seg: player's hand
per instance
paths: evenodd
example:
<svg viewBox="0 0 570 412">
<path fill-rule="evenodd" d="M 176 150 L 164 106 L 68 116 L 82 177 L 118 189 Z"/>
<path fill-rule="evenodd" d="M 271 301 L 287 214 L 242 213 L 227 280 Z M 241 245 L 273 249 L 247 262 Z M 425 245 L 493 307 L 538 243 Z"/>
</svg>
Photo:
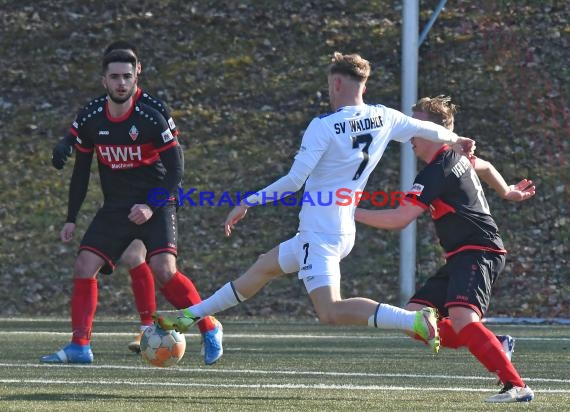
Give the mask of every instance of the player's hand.
<svg viewBox="0 0 570 412">
<path fill-rule="evenodd" d="M 148 204 L 135 204 L 131 209 L 128 218 L 130 221 L 138 225 L 144 224 L 153 216 L 153 211 Z"/>
<path fill-rule="evenodd" d="M 72 240 L 74 232 L 76 226 L 75 223 L 72 223 L 69 222 L 65 223 L 61 231 L 60 232 L 60 238 L 62 242 L 67 243 Z"/>
<path fill-rule="evenodd" d="M 55 169 L 61 170 L 64 166 L 68 158 L 72 153 L 72 146 L 68 144 L 65 138 L 63 138 L 54 146 L 52 153 L 52 164 Z"/>
<path fill-rule="evenodd" d="M 536 188 L 532 180 L 524 179 L 514 185 L 509 186 L 509 191 L 502 197 L 507 200 L 519 202 L 530 199 L 534 196 L 536 192 Z"/>
<path fill-rule="evenodd" d="M 244 204 L 240 204 L 232 209 L 228 215 L 226 219 L 224 224 L 225 232 L 226 236 L 230 236 L 235 225 L 238 222 L 245 217 L 248 209 L 248 206 Z"/>
<path fill-rule="evenodd" d="M 476 144 L 474 140 L 466 137 L 458 136 L 457 142 L 453 145 L 453 149 L 457 152 L 471 158 L 474 154 L 476 148 Z"/>
</svg>

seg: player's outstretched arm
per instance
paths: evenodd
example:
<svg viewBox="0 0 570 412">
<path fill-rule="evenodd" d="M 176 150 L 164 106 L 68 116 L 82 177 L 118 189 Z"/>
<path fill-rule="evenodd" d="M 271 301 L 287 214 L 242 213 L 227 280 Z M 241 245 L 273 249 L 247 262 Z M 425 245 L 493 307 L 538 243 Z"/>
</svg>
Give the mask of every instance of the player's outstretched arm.
<svg viewBox="0 0 570 412">
<path fill-rule="evenodd" d="M 457 142 L 452 145 L 453 149 L 458 152 L 468 157 L 473 157 L 476 149 L 476 143 L 473 139 L 461 136 L 458 136 Z"/>
<path fill-rule="evenodd" d="M 503 197 L 505 200 L 516 201 L 520 202 L 521 201 L 527 200 L 534 196 L 536 192 L 536 188 L 532 180 L 524 179 L 514 185 L 510 185 L 509 190 Z"/>
<path fill-rule="evenodd" d="M 317 155 L 313 155 L 305 152 L 304 157 L 298 155 L 293 164 L 288 174 L 279 179 L 263 189 L 249 196 L 240 204 L 232 209 L 228 215 L 224 223 L 224 228 L 226 236 L 230 236 L 236 223 L 244 218 L 249 207 L 266 204 L 267 202 L 283 198 L 292 195 L 298 191 L 302 186 L 320 157 L 321 154 Z M 305 159 L 309 156 L 309 160 Z"/>
<path fill-rule="evenodd" d="M 417 205 L 406 202 L 406 203 L 394 209 L 372 210 L 356 208 L 355 215 L 355 221 L 380 229 L 395 230 L 400 230 L 404 228 L 424 212 L 423 208 Z"/>
<path fill-rule="evenodd" d="M 248 210 L 248 206 L 242 203 L 232 209 L 226 218 L 224 225 L 225 232 L 226 236 L 231 236 L 232 230 L 235 226 L 235 224 L 244 218 Z"/>
<path fill-rule="evenodd" d="M 499 194 L 503 199 L 518 202 L 530 199 L 536 194 L 536 188 L 532 180 L 524 179 L 514 185 L 508 185 L 499 171 L 489 162 L 479 158 L 474 158 L 474 169 L 479 177 Z"/>
<path fill-rule="evenodd" d="M 476 142 L 470 138 L 458 135 L 445 127 L 430 121 L 424 121 L 408 117 L 407 121 L 415 130 L 412 131 L 414 136 L 417 136 L 431 141 L 451 144 L 454 150 L 469 157 L 473 156 L 476 148 Z"/>
</svg>

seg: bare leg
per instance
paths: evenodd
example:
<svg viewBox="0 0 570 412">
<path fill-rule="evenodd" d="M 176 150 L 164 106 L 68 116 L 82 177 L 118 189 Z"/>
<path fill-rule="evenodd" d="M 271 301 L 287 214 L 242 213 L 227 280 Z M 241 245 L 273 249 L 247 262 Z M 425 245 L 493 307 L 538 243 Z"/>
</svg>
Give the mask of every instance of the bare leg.
<svg viewBox="0 0 570 412">
<path fill-rule="evenodd" d="M 243 274 L 232 282 L 237 292 L 246 299 L 253 297 L 257 293 L 270 281 L 283 275 L 284 274 L 279 266 L 278 257 L 278 251 L 279 247 L 277 246 L 272 249 L 268 252 L 259 256 L 256 262 Z"/>
<path fill-rule="evenodd" d="M 152 256 L 149 261 L 149 264 L 154 275 L 156 281 L 161 288 L 174 276 L 177 271 L 176 262 L 176 257 L 169 253 L 161 253 Z"/>
<path fill-rule="evenodd" d="M 314 308 L 321 322 L 329 324 L 346 325 L 361 325 L 366 326 L 370 317 L 374 315 L 379 302 L 364 298 L 358 297 L 346 299 L 341 299 L 340 289 L 339 285 L 334 285 L 316 288 L 309 294 Z"/>
<path fill-rule="evenodd" d="M 147 250 L 142 241 L 135 239 L 131 243 L 123 253 L 120 259 L 120 261 L 126 265 L 130 269 L 137 267 L 145 262 Z"/>
</svg>

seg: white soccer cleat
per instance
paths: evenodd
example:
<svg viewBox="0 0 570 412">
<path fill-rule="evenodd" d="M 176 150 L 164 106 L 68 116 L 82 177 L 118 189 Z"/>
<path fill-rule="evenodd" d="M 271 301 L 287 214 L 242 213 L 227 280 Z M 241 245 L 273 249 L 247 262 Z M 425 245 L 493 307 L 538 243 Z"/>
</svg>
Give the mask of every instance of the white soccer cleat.
<svg viewBox="0 0 570 412">
<path fill-rule="evenodd" d="M 531 402 L 534 398 L 534 393 L 528 386 L 520 387 L 515 386 L 508 381 L 503 388 L 498 394 L 490 396 L 485 402 L 492 403 L 503 403 L 526 402 Z"/>
</svg>

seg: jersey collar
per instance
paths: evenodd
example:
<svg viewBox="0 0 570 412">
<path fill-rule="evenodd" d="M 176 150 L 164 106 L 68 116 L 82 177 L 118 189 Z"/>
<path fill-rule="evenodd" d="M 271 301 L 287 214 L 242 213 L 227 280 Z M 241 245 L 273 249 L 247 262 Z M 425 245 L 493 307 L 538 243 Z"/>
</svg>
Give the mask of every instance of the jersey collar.
<svg viewBox="0 0 570 412">
<path fill-rule="evenodd" d="M 139 87 L 137 87 L 137 90 L 133 96 L 133 100 L 136 101 L 138 101 L 140 98 L 142 94 L 142 89 Z"/>
<path fill-rule="evenodd" d="M 109 111 L 108 104 L 109 106 L 109 102 L 108 98 L 105 104 L 105 113 L 108 120 L 114 123 L 118 123 L 123 121 L 127 119 L 132 113 L 136 103 L 136 99 L 133 95 L 131 106 L 127 112 L 123 115 L 119 117 L 112 117 Z"/>
<path fill-rule="evenodd" d="M 431 163 L 435 161 L 440 155 L 446 151 L 450 150 L 451 148 L 449 145 L 445 144 L 434 154 L 434 155 L 430 162 L 428 163 Z"/>
</svg>

